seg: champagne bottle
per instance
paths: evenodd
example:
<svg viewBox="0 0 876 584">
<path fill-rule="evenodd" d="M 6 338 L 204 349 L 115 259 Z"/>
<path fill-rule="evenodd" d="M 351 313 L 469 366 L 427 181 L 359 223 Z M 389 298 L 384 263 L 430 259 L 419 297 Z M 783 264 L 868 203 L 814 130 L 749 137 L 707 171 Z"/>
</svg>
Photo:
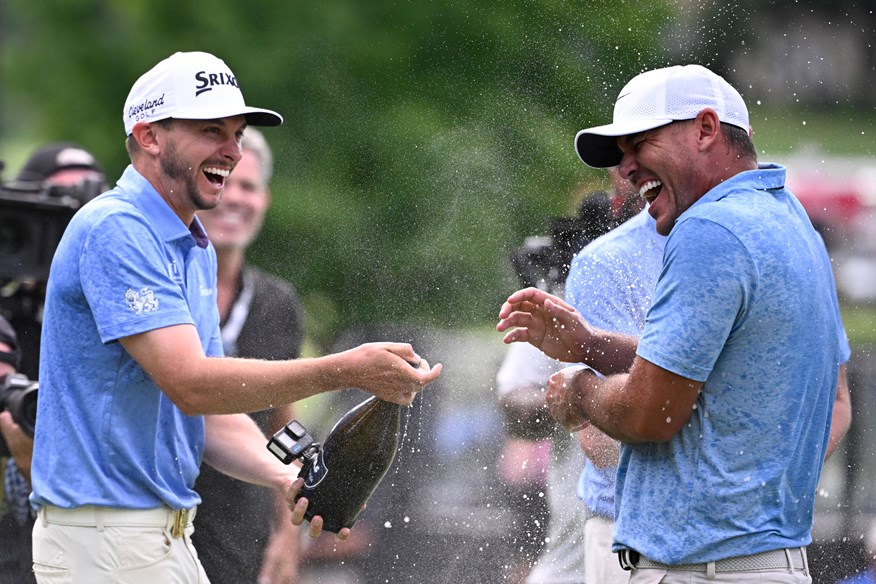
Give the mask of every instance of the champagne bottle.
<svg viewBox="0 0 876 584">
<path fill-rule="evenodd" d="M 274 436 L 267 448 L 288 465 L 294 458 L 304 458 L 304 464 L 298 476 L 305 479 L 304 487 L 295 500 L 304 496 L 309 500 L 305 517 L 309 521 L 318 514 L 324 519 L 323 530 L 337 533 L 341 528 L 353 526 L 361 510 L 392 464 L 397 450 L 400 421 L 400 405 L 370 397 L 346 413 L 333 427 L 322 446 L 315 442 L 300 423 L 294 420 Z"/>
</svg>

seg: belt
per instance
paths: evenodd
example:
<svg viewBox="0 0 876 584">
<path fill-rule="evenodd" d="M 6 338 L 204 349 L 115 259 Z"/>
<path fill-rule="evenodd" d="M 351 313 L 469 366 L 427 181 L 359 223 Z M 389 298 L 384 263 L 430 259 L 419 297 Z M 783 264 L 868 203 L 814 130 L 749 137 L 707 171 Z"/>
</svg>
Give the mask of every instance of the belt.
<svg viewBox="0 0 876 584">
<path fill-rule="evenodd" d="M 798 570 L 808 573 L 808 562 L 805 547 L 787 549 L 780 549 L 744 556 L 723 559 L 712 562 L 693 564 L 666 564 L 654 561 L 642 556 L 634 550 L 624 549 L 617 553 L 622 568 L 626 570 L 647 568 L 670 570 L 702 572 L 741 572 L 779 570 Z"/>
<path fill-rule="evenodd" d="M 168 507 L 161 507 L 150 509 L 123 509 L 110 507 L 84 506 L 68 509 L 47 505 L 40 508 L 39 516 L 45 525 L 50 524 L 87 527 L 96 527 L 100 529 L 106 526 L 155 527 L 167 527 L 174 538 L 182 537 L 186 528 L 192 524 L 197 508 L 175 510 Z"/>
</svg>

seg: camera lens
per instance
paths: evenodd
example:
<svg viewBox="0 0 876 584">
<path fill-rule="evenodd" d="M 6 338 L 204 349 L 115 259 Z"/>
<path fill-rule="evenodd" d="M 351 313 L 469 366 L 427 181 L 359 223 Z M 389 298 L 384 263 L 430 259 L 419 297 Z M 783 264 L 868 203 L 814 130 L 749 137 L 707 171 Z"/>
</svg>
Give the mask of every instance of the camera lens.
<svg viewBox="0 0 876 584">
<path fill-rule="evenodd" d="M 0 255 L 12 255 L 20 253 L 26 246 L 28 239 L 27 229 L 23 229 L 22 222 L 14 216 L 8 215 L 4 216 L 0 215 Z"/>
</svg>

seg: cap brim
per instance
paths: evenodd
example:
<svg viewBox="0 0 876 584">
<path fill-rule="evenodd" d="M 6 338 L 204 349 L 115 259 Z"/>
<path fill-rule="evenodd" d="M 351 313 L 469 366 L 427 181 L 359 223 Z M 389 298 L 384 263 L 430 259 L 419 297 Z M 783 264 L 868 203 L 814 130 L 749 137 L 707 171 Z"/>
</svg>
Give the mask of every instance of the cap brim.
<svg viewBox="0 0 876 584">
<path fill-rule="evenodd" d="M 194 119 L 201 120 L 218 119 L 242 115 L 244 116 L 248 125 L 257 126 L 280 126 L 283 122 L 283 117 L 279 114 L 273 111 L 265 109 L 248 107 L 230 109 L 228 108 L 202 108 L 189 112 L 177 112 L 172 117 L 179 119 Z"/>
<path fill-rule="evenodd" d="M 622 153 L 617 144 L 617 138 L 642 132 L 662 126 L 672 122 L 672 119 L 665 118 L 655 119 L 648 119 L 628 120 L 591 128 L 579 131 L 575 138 L 575 149 L 580 159 L 589 166 L 595 168 L 605 168 L 620 165 Z"/>
</svg>

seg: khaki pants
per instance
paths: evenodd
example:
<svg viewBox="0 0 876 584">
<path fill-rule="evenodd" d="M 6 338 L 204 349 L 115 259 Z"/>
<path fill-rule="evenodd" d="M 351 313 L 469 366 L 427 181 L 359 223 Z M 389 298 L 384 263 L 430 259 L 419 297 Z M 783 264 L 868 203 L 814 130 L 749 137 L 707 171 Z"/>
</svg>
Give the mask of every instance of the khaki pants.
<svg viewBox="0 0 876 584">
<path fill-rule="evenodd" d="M 146 510 L 130 510 L 90 507 L 67 510 L 49 506 L 42 508 L 35 523 L 33 535 L 34 570 L 38 584 L 210 584 L 189 537 L 195 530 L 190 519 L 175 528 L 173 523 L 179 519 L 172 510 L 165 508 Z"/>
<path fill-rule="evenodd" d="M 623 570 L 620 565 L 616 554 L 611 551 L 612 539 L 613 521 L 599 516 L 591 516 L 586 520 L 584 528 L 585 540 L 585 583 L 616 584 L 627 584 L 630 580 L 630 572 Z"/>
</svg>

